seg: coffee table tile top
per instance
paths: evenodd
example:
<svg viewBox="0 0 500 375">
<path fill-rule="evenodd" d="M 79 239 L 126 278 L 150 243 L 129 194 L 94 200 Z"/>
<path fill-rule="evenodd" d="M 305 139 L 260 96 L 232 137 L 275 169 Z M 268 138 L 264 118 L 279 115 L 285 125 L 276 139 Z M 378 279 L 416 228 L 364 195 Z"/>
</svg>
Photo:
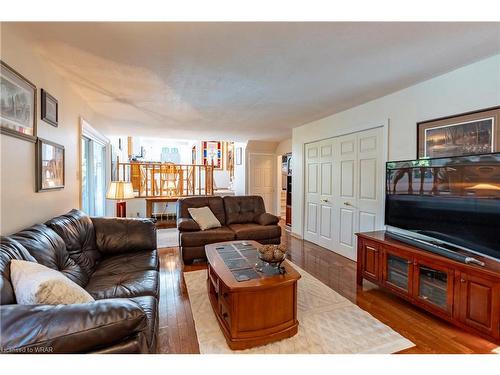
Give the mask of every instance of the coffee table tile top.
<svg viewBox="0 0 500 375">
<path fill-rule="evenodd" d="M 248 269 L 231 270 L 236 280 L 241 282 L 242 281 L 246 281 L 254 279 L 260 278 L 260 275 L 252 268 L 246 268 Z"/>
<path fill-rule="evenodd" d="M 227 265 L 230 270 L 241 269 L 251 268 L 250 264 L 243 258 L 239 258 L 237 259 L 233 259 L 225 260 L 225 264 Z"/>
<path fill-rule="evenodd" d="M 216 247 L 217 252 L 233 275 L 238 282 L 261 278 L 260 277 L 259 273 L 255 271 L 254 266 L 258 260 L 258 249 L 250 243 L 244 242 L 239 242 L 232 244 L 227 244 Z"/>
</svg>

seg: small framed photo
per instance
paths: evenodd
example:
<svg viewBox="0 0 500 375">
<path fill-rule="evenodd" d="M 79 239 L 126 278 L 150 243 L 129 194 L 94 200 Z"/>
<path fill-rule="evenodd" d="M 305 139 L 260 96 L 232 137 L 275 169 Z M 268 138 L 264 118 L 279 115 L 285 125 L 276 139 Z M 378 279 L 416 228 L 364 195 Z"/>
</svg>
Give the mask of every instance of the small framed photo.
<svg viewBox="0 0 500 375">
<path fill-rule="evenodd" d="M 65 151 L 64 146 L 39 138 L 38 139 L 36 145 L 36 177 L 37 182 L 36 191 L 45 191 L 65 188 Z"/>
<path fill-rule="evenodd" d="M 236 165 L 242 165 L 242 147 L 237 147 L 235 151 L 235 161 Z"/>
<path fill-rule="evenodd" d="M 36 139 L 36 86 L 4 62 L 0 60 L 0 132 L 7 135 L 29 141 L 34 143 Z"/>
<path fill-rule="evenodd" d="M 51 95 L 45 90 L 41 89 L 41 119 L 46 122 L 58 128 L 58 101 Z"/>
</svg>

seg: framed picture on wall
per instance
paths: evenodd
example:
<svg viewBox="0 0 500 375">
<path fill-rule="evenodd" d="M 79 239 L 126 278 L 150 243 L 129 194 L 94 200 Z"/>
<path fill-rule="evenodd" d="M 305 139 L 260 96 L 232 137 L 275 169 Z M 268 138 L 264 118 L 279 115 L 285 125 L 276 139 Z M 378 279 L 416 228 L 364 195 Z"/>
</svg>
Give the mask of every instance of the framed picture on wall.
<svg viewBox="0 0 500 375">
<path fill-rule="evenodd" d="M 231 177 L 233 175 L 234 167 L 234 143 L 232 142 L 225 142 L 225 169 L 230 172 Z"/>
<path fill-rule="evenodd" d="M 225 142 L 226 146 L 225 154 L 226 158 L 226 169 L 229 170 L 233 168 L 234 168 L 234 142 Z"/>
<path fill-rule="evenodd" d="M 235 151 L 235 161 L 236 165 L 242 165 L 242 147 L 237 147 Z"/>
<path fill-rule="evenodd" d="M 9 66 L 4 62 L 0 60 L 0 130 L 2 134 L 5 134 L 32 142 L 36 142 L 36 86 Z"/>
<path fill-rule="evenodd" d="M 488 109 L 417 123 L 417 158 L 431 158 L 470 155 L 494 152 L 500 151 L 500 106 Z"/>
<path fill-rule="evenodd" d="M 64 188 L 65 184 L 65 151 L 64 146 L 39 138 L 38 139 L 36 145 L 36 169 L 37 191 L 44 191 Z"/>
<path fill-rule="evenodd" d="M 58 101 L 51 95 L 45 90 L 41 89 L 41 119 L 50 124 L 58 128 Z"/>
<path fill-rule="evenodd" d="M 195 165 L 196 163 L 196 146 L 195 144 L 192 148 L 191 153 L 192 164 Z"/>
<path fill-rule="evenodd" d="M 203 165 L 213 165 L 215 169 L 223 169 L 222 154 L 222 142 L 218 141 L 202 141 L 202 157 Z"/>
</svg>

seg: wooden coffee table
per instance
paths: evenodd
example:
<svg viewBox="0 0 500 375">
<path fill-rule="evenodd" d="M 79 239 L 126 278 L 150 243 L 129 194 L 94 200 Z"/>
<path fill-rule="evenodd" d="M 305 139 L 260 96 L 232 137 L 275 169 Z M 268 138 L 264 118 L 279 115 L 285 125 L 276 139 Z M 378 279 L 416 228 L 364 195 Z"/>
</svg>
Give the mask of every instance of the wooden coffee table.
<svg viewBox="0 0 500 375">
<path fill-rule="evenodd" d="M 270 275 L 257 271 L 255 265 L 260 244 L 254 241 L 229 241 L 205 246 L 208 263 L 208 270 L 207 287 L 210 301 L 222 331 L 230 348 L 234 350 L 240 350 L 262 345 L 290 337 L 296 334 L 298 330 L 297 309 L 297 283 L 301 276 L 286 260 L 282 265 L 285 270 L 285 274 Z M 238 281 L 237 277 L 242 279 L 251 278 L 245 281 Z"/>
</svg>

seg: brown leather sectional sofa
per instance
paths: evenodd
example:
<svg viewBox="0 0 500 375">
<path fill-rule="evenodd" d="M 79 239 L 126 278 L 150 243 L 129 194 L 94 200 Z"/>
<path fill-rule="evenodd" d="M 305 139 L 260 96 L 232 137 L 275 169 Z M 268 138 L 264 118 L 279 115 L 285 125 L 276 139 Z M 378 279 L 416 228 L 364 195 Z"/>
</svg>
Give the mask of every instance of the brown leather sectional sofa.
<svg viewBox="0 0 500 375">
<path fill-rule="evenodd" d="M 158 319 L 159 275 L 155 225 L 150 220 L 142 219 L 92 218 L 77 210 L 72 210 L 67 214 L 54 218 L 43 224 L 38 224 L 10 236 L 0 238 L 0 353 L 155 353 Z M 68 305 L 17 305 L 10 279 L 10 259 L 17 259 L 36 262 L 59 271 L 88 291 L 97 300 L 91 303 Z"/>
<path fill-rule="evenodd" d="M 192 197 L 180 199 L 177 206 L 177 224 L 180 234 L 180 246 L 184 263 L 189 264 L 195 259 L 206 258 L 205 251 L 205 245 L 212 243 L 235 240 L 254 240 L 263 244 L 279 244 L 281 237 L 281 228 L 278 224 L 279 218 L 274 215 L 266 213 L 263 198 L 259 196 L 232 196 L 216 197 Z M 198 208 L 208 206 L 220 222 L 223 227 L 201 231 L 199 226 L 190 216 L 187 208 Z"/>
</svg>

